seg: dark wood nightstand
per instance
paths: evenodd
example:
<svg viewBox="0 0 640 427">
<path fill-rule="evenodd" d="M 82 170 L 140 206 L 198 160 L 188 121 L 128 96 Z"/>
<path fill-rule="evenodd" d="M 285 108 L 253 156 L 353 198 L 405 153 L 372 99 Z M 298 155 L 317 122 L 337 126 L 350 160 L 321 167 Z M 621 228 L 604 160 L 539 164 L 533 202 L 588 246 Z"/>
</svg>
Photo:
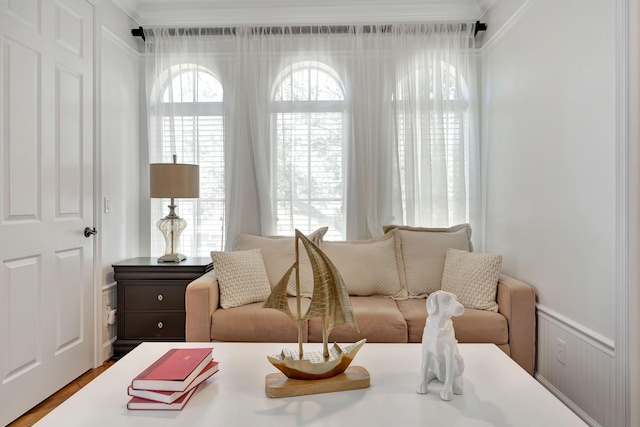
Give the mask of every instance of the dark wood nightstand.
<svg viewBox="0 0 640 427">
<path fill-rule="evenodd" d="M 140 257 L 113 264 L 114 277 L 117 282 L 117 339 L 114 343 L 114 358 L 119 358 L 144 341 L 185 341 L 185 293 L 187 284 L 213 268 L 212 259 L 204 257 L 189 258 L 179 263 L 157 263 L 157 257 Z"/>
</svg>

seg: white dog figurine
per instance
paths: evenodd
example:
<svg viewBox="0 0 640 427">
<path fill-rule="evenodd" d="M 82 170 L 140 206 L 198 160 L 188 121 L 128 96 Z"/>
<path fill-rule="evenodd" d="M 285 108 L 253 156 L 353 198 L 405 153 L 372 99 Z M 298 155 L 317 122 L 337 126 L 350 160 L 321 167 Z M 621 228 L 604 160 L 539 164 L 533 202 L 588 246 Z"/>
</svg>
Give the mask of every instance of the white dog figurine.
<svg viewBox="0 0 640 427">
<path fill-rule="evenodd" d="M 444 383 L 440 395 L 441 399 L 447 401 L 451 400 L 452 394 L 463 394 L 463 380 L 464 362 L 458 350 L 451 317 L 463 314 L 465 308 L 458 301 L 454 294 L 443 291 L 438 291 L 429 295 L 426 303 L 428 315 L 422 338 L 422 363 L 416 391 L 421 394 L 427 393 L 428 383 L 435 378 Z"/>
</svg>

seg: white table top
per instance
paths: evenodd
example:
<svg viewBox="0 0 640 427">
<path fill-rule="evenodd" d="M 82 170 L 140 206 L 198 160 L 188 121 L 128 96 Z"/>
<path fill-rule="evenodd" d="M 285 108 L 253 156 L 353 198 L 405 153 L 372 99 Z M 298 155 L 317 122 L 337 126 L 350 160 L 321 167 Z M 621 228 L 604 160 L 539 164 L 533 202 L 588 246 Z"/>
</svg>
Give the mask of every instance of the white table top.
<svg viewBox="0 0 640 427">
<path fill-rule="evenodd" d="M 276 399 L 268 398 L 265 393 L 265 375 L 278 371 L 267 362 L 266 354 L 278 354 L 283 347 L 294 347 L 298 344 L 255 343 L 143 343 L 38 422 L 37 426 L 143 427 L 148 426 L 318 426 L 413 426 L 426 425 L 449 426 L 545 426 L 586 426 L 583 421 L 493 344 L 460 344 L 459 349 L 465 363 L 463 395 L 455 395 L 451 401 L 442 401 L 439 396 L 440 382 L 432 381 L 426 396 L 415 392 L 421 357 L 421 344 L 365 344 L 351 364 L 364 367 L 370 372 L 371 386 L 367 389 Z M 125 409 L 129 398 L 126 391 L 131 379 L 170 348 L 179 347 L 197 347 L 214 345 L 213 356 L 219 363 L 220 370 L 198 389 L 182 411 L 132 411 Z M 305 344 L 305 350 L 320 348 L 315 344 Z"/>
</svg>

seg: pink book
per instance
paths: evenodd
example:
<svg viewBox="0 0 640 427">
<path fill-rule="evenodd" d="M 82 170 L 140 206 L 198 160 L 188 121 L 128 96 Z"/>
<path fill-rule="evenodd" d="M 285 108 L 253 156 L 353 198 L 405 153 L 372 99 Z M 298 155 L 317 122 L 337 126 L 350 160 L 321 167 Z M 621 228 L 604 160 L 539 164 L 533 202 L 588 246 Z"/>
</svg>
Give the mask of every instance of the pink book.
<svg viewBox="0 0 640 427">
<path fill-rule="evenodd" d="M 139 389 L 133 389 L 130 385 L 127 391 L 130 396 L 138 397 L 167 404 L 172 403 L 185 394 L 209 378 L 218 371 L 218 361 L 211 361 L 197 377 L 187 387 L 184 391 L 149 390 Z"/>
<path fill-rule="evenodd" d="M 194 393 L 198 387 L 196 386 L 171 403 L 164 403 L 133 396 L 127 405 L 127 409 L 132 410 L 182 410 L 190 398 Z"/>
<path fill-rule="evenodd" d="M 182 348 L 172 349 L 168 351 L 161 357 L 133 379 L 131 386 L 134 389 L 158 390 L 173 391 L 184 391 L 187 387 L 202 371 L 212 359 L 212 347 L 206 348 Z"/>
</svg>

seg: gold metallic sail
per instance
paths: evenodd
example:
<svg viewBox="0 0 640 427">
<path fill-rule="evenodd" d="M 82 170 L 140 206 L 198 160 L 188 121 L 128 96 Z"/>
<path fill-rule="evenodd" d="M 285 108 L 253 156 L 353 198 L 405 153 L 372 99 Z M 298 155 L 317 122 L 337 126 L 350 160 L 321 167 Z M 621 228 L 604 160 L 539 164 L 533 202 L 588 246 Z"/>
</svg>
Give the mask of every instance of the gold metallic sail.
<svg viewBox="0 0 640 427">
<path fill-rule="evenodd" d="M 326 317 L 327 321 L 326 328 L 329 333 L 333 327 L 343 324 L 351 325 L 357 332 L 359 330 L 353 314 L 347 290 L 341 277 L 336 268 L 328 257 L 300 231 L 296 230 L 296 239 L 300 239 L 304 246 L 310 260 L 314 277 L 314 285 L 311 304 L 302 320 L 307 320 L 316 317 Z M 299 258 L 298 251 L 295 259 Z"/>
<path fill-rule="evenodd" d="M 263 308 L 273 308 L 287 315 L 291 320 L 295 322 L 298 320 L 293 314 L 290 309 L 287 297 L 287 288 L 290 278 L 291 273 L 295 268 L 296 264 L 294 263 L 288 270 L 280 280 L 267 299 L 263 304 Z"/>
<path fill-rule="evenodd" d="M 314 277 L 314 285 L 311 303 L 307 311 L 303 317 L 293 315 L 290 309 L 287 298 L 287 290 L 291 275 L 299 261 L 299 252 L 296 244 L 296 262 L 291 266 L 280 280 L 263 305 L 264 308 L 272 308 L 282 312 L 294 321 L 302 321 L 317 317 L 324 317 L 328 319 L 327 327 L 329 331 L 334 327 L 343 324 L 348 324 L 358 331 L 358 327 L 354 317 L 347 290 L 342 278 L 329 258 L 312 242 L 297 229 L 295 238 L 301 241 L 309 257 Z"/>
</svg>

